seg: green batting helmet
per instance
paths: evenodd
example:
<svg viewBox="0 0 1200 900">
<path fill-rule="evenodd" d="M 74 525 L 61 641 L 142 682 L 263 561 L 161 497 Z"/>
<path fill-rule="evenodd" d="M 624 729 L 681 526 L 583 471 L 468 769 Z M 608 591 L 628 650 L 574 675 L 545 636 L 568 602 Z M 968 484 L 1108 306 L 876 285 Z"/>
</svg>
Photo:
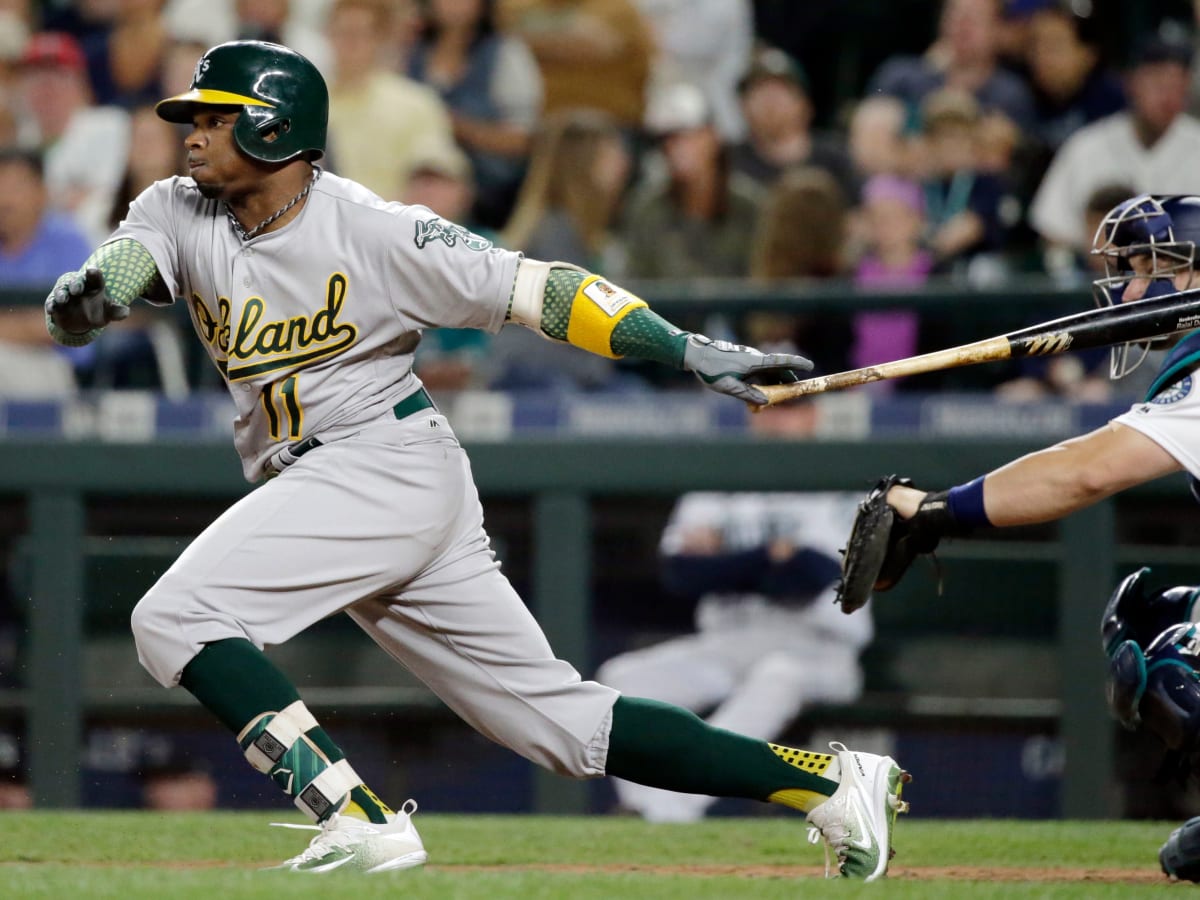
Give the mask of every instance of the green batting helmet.
<svg viewBox="0 0 1200 900">
<path fill-rule="evenodd" d="M 239 148 L 252 158 L 269 163 L 285 162 L 298 158 L 316 160 L 324 154 L 328 116 L 328 91 L 322 75 L 307 58 L 285 46 L 261 41 L 244 40 L 224 43 L 211 48 L 198 60 L 189 91 L 158 102 L 156 112 L 161 118 L 174 123 L 191 124 L 197 108 L 205 106 L 239 106 L 241 113 L 234 125 L 233 136 Z"/>
</svg>

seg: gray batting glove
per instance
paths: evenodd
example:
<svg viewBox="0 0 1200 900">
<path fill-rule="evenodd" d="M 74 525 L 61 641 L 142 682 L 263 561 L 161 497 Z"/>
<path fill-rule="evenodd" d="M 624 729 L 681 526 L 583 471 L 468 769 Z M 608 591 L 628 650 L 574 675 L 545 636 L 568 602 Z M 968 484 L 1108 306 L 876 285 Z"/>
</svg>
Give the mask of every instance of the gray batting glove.
<svg viewBox="0 0 1200 900">
<path fill-rule="evenodd" d="M 125 319 L 131 313 L 128 307 L 111 299 L 105 290 L 103 273 L 97 268 L 91 267 L 85 270 L 65 274 L 59 278 L 45 302 L 46 313 L 55 324 L 65 332 L 78 335 L 103 327 L 111 322 Z"/>
<path fill-rule="evenodd" d="M 757 374 L 771 375 L 776 382 L 795 381 L 794 370 L 809 372 L 813 367 L 812 361 L 798 355 L 779 353 L 765 354 L 754 348 L 723 341 L 714 341 L 702 335 L 690 334 L 687 339 L 683 360 L 684 369 L 694 372 L 703 384 L 712 390 L 735 397 L 756 406 L 767 405 L 768 398 L 754 386 L 745 381 L 746 376 Z"/>
</svg>

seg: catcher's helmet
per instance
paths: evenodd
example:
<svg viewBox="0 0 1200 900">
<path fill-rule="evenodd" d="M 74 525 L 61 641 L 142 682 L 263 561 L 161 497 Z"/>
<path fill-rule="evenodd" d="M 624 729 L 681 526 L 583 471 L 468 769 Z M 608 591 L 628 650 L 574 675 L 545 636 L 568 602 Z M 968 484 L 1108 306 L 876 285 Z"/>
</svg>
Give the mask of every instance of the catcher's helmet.
<svg viewBox="0 0 1200 900">
<path fill-rule="evenodd" d="M 325 148 L 328 114 L 328 91 L 322 75 L 307 58 L 284 46 L 260 41 L 245 40 L 223 43 L 208 50 L 198 61 L 189 90 L 159 102 L 155 110 L 160 117 L 170 122 L 190 124 L 198 106 L 241 106 L 241 113 L 234 125 L 233 136 L 239 148 L 251 158 L 276 164 L 299 158 L 314 160 L 322 156 Z"/>
<path fill-rule="evenodd" d="M 1119 304 L 1134 271 L 1130 259 L 1134 257 L 1150 257 L 1150 268 L 1144 276 L 1150 280 L 1142 299 L 1176 293 L 1174 279 L 1177 274 L 1200 267 L 1197 249 L 1200 244 L 1200 195 L 1153 195 L 1143 194 L 1124 201 L 1106 214 L 1095 235 L 1091 253 L 1103 257 L 1106 277 L 1095 280 L 1093 291 L 1097 304 L 1102 306 Z M 1127 343 L 1112 348 L 1111 376 L 1118 379 L 1138 367 L 1152 345 L 1149 341 L 1136 344 Z"/>
</svg>

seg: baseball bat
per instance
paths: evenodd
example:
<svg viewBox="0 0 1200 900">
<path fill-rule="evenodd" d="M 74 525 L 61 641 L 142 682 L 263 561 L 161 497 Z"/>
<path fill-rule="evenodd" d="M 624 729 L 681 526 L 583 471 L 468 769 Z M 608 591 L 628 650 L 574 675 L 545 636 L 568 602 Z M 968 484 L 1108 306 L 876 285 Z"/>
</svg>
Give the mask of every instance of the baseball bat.
<svg viewBox="0 0 1200 900">
<path fill-rule="evenodd" d="M 1098 308 L 1038 324 L 1006 334 L 954 347 L 867 367 L 815 377 L 789 384 L 761 385 L 757 388 L 766 395 L 770 406 L 813 394 L 833 391 L 877 381 L 1000 360 L 1056 354 L 1160 337 L 1200 327 L 1200 289 L 1192 289 L 1169 295 Z"/>
</svg>

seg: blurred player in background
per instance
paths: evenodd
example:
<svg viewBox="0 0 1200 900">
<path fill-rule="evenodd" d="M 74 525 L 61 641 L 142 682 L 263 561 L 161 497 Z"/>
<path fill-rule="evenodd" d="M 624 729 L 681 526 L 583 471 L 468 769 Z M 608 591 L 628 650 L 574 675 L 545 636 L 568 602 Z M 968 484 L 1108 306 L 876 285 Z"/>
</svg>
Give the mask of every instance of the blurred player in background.
<svg viewBox="0 0 1200 900">
<path fill-rule="evenodd" d="M 857 656 L 873 635 L 870 614 L 846 617 L 832 601 L 840 567 L 836 544 L 852 522 L 857 496 L 843 493 L 736 493 L 696 492 L 680 498 L 663 535 L 660 549 L 664 586 L 672 593 L 697 601 L 694 633 L 613 657 L 598 669 L 596 679 L 625 693 L 670 702 L 707 716 L 710 725 L 776 741 L 803 710 L 819 703 L 852 703 L 862 692 L 862 675 Z M 620 805 L 654 822 L 687 822 L 702 818 L 716 797 L 664 791 L 618 779 L 615 784 Z"/>
</svg>

